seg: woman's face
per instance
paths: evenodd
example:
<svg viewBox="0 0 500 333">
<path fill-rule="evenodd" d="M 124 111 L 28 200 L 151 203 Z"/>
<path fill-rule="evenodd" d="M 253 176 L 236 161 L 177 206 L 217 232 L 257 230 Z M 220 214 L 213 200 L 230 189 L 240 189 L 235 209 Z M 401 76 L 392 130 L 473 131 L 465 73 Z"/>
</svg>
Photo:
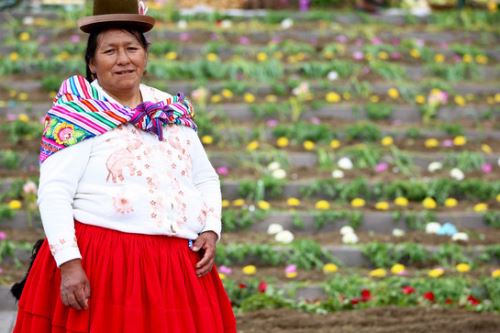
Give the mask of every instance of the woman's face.
<svg viewBox="0 0 500 333">
<path fill-rule="evenodd" d="M 97 41 L 97 48 L 94 57 L 90 62 L 89 66 L 91 71 L 95 73 L 100 85 L 106 90 L 111 92 L 138 89 L 144 73 L 147 62 L 147 55 L 146 51 L 138 40 L 131 34 L 126 31 L 114 29 L 105 31 L 99 34 Z"/>
</svg>

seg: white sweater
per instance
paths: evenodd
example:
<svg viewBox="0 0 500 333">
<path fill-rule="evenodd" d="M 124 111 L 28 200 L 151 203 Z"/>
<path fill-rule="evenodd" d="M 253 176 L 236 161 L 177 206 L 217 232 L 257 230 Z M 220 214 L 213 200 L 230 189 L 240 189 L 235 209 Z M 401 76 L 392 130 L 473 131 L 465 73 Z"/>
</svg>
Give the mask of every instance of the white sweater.
<svg viewBox="0 0 500 333">
<path fill-rule="evenodd" d="M 189 239 L 196 239 L 199 233 L 212 230 L 220 237 L 221 227 L 221 195 L 219 178 L 211 164 L 195 130 L 184 126 L 167 126 L 163 128 L 164 140 L 159 142 L 158 136 L 138 129 L 130 124 L 126 124 L 99 136 L 86 140 L 52 155 L 41 165 L 38 201 L 42 222 L 52 253 L 58 266 L 72 259 L 82 258 L 75 238 L 74 219 L 83 223 L 131 233 L 174 236 Z M 144 101 L 159 101 L 172 96 L 153 88 L 141 84 L 140 89 Z M 102 90 L 96 80 L 91 84 Z"/>
</svg>

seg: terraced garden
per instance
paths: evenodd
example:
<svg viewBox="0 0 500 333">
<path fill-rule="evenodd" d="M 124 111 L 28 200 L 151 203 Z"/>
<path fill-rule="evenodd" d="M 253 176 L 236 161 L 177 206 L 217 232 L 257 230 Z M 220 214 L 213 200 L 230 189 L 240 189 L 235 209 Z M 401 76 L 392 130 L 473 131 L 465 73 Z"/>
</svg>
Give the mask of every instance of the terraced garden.
<svg viewBox="0 0 500 333">
<path fill-rule="evenodd" d="M 224 233 L 216 254 L 219 270 L 238 317 L 241 332 L 369 332 L 455 332 L 498 332 L 500 304 L 500 53 L 499 12 L 482 10 L 448 11 L 424 17 L 379 15 L 372 16 L 350 11 L 314 10 L 304 13 L 276 11 L 263 16 L 232 16 L 225 14 L 186 15 L 155 6 L 149 10 L 161 22 L 148 37 L 152 41 L 146 83 L 173 93 L 180 91 L 190 95 L 196 109 L 199 134 L 222 181 Z M 84 71 L 85 36 L 77 31 L 74 21 L 82 12 L 44 12 L 27 17 L 20 10 L 0 13 L 0 255 L 2 293 L 24 274 L 32 242 L 44 236 L 36 205 L 38 144 L 42 129 L 41 120 L 63 77 Z"/>
</svg>

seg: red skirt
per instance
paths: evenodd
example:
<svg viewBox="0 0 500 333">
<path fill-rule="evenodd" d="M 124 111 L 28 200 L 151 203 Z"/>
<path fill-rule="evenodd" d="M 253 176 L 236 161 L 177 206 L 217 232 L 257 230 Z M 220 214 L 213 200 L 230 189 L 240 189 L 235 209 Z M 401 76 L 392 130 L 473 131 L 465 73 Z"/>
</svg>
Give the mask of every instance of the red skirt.
<svg viewBox="0 0 500 333">
<path fill-rule="evenodd" d="M 76 234 L 79 248 L 83 258 L 82 264 L 90 283 L 91 292 L 88 309 L 79 311 L 63 305 L 60 295 L 60 272 L 51 254 L 46 239 L 40 249 L 30 272 L 18 306 L 17 320 L 13 333 L 85 333 L 152 333 L 159 332 L 206 333 L 236 332 L 236 323 L 229 300 L 215 268 L 208 274 L 200 278 L 196 276 L 195 265 L 200 259 L 199 254 L 191 250 L 186 239 L 172 237 L 131 234 L 75 222 Z"/>
</svg>

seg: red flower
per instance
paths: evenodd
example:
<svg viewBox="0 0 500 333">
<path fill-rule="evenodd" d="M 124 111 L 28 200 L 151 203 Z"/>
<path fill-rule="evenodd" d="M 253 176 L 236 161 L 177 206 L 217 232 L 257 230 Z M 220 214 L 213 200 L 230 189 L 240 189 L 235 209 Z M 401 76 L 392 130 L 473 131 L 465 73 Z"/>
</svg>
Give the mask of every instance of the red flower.
<svg viewBox="0 0 500 333">
<path fill-rule="evenodd" d="M 478 305 L 482 302 L 481 301 L 471 295 L 470 294 L 467 298 L 467 300 L 468 300 L 470 304 L 474 305 Z"/>
<path fill-rule="evenodd" d="M 453 300 L 449 298 L 448 298 L 445 300 L 445 304 L 453 304 Z"/>
<path fill-rule="evenodd" d="M 435 300 L 435 296 L 433 292 L 430 291 L 425 293 L 424 292 L 423 297 L 426 299 L 431 302 L 434 302 Z"/>
<path fill-rule="evenodd" d="M 412 294 L 416 291 L 415 290 L 413 287 L 409 286 L 405 286 L 403 287 L 402 288 L 402 292 L 407 295 Z"/>
<path fill-rule="evenodd" d="M 370 300 L 371 298 L 371 292 L 369 290 L 365 289 L 364 288 L 361 292 L 361 300 L 362 302 L 366 302 Z"/>
<path fill-rule="evenodd" d="M 239 286 L 240 289 L 244 289 L 247 288 L 247 285 L 243 283 L 240 283 Z"/>
<path fill-rule="evenodd" d="M 265 281 L 261 281 L 259 284 L 258 289 L 260 293 L 265 293 L 267 288 L 267 283 Z"/>
<path fill-rule="evenodd" d="M 359 298 L 352 298 L 354 299 L 350 299 L 352 300 L 350 301 L 352 305 L 355 305 L 359 303 L 361 299 Z"/>
</svg>

